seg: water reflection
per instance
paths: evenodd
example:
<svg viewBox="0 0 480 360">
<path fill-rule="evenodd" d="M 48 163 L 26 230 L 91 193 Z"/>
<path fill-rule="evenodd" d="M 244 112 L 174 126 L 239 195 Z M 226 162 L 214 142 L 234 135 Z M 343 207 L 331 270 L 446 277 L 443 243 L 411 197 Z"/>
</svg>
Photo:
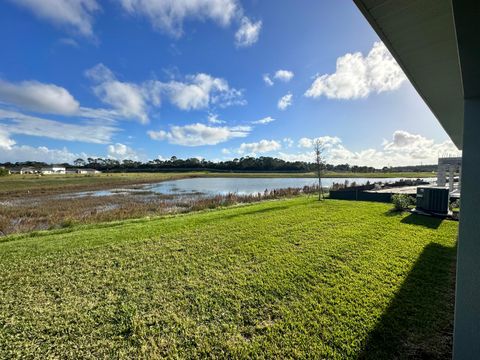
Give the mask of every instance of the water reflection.
<svg viewBox="0 0 480 360">
<path fill-rule="evenodd" d="M 104 190 L 100 191 L 73 194 L 76 196 L 85 196 L 89 195 L 98 196 L 109 196 L 115 194 L 141 194 L 147 191 L 153 194 L 201 196 L 224 195 L 230 193 L 235 193 L 239 195 L 245 195 L 261 193 L 267 190 L 290 188 L 300 188 L 317 184 L 316 178 L 235 178 L 229 177 L 227 178 L 196 178 L 167 181 L 153 184 L 148 184 L 140 187 Z M 354 182 L 359 185 L 376 182 L 389 183 L 401 180 L 401 178 L 326 178 L 322 180 L 322 186 L 329 187 L 334 183 L 345 183 L 347 180 L 350 184 Z M 421 180 L 432 181 L 432 179 L 423 179 Z"/>
</svg>

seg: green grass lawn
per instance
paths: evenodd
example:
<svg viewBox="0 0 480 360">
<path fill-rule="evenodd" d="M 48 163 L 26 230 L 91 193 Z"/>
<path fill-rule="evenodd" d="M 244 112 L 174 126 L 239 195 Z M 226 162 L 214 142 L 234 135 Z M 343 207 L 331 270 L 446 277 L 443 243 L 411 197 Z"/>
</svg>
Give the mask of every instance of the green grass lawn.
<svg viewBox="0 0 480 360">
<path fill-rule="evenodd" d="M 319 203 L 312 198 L 300 197 L 173 217 L 120 222 L 3 238 L 0 243 L 0 358 L 188 358 L 205 357 L 228 358 L 362 358 L 381 359 L 406 358 L 448 358 L 450 354 L 453 308 L 454 267 L 456 250 L 457 223 L 413 215 L 392 214 L 388 204 L 327 200 Z"/>
</svg>

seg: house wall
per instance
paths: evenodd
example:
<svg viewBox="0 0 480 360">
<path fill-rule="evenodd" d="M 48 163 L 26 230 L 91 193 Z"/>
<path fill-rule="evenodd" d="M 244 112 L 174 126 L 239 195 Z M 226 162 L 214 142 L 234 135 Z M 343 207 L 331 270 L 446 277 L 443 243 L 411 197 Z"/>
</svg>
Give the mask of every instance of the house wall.
<svg viewBox="0 0 480 360">
<path fill-rule="evenodd" d="M 478 205 L 480 201 L 480 145 L 478 140 L 480 136 L 480 98 L 478 99 L 469 99 L 465 101 L 462 177 L 462 195 L 461 202 L 459 236 L 457 251 L 457 270 L 455 316 L 454 343 L 454 359 L 480 359 L 480 353 L 480 216 Z"/>
<path fill-rule="evenodd" d="M 46 168 L 41 170 L 41 173 L 45 175 L 52 174 L 66 174 L 66 169 L 62 167 L 53 167 L 51 168 Z"/>
</svg>

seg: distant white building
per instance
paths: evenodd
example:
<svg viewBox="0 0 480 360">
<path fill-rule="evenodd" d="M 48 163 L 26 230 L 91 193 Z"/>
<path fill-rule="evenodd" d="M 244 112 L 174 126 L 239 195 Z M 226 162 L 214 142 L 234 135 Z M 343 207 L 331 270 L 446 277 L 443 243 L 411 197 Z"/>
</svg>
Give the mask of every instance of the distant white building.
<svg viewBox="0 0 480 360">
<path fill-rule="evenodd" d="M 77 169 L 77 173 L 80 174 L 100 174 L 101 172 L 101 171 L 94 169 L 87 169 L 81 168 L 83 169 Z"/>
<path fill-rule="evenodd" d="M 461 182 L 462 157 L 446 157 L 442 158 L 439 158 L 438 162 L 437 179 L 437 185 L 443 187 L 448 183 L 449 189 L 451 192 L 454 191 L 455 180 L 457 180 L 456 188 L 460 191 Z"/>
<path fill-rule="evenodd" d="M 38 169 L 37 169 L 33 167 L 24 167 L 20 169 L 19 173 L 22 174 L 35 174 L 39 172 Z"/>
<path fill-rule="evenodd" d="M 66 174 L 66 168 L 62 166 L 50 166 L 52 167 L 47 167 L 41 168 L 40 172 L 45 175 L 52 174 Z"/>
</svg>

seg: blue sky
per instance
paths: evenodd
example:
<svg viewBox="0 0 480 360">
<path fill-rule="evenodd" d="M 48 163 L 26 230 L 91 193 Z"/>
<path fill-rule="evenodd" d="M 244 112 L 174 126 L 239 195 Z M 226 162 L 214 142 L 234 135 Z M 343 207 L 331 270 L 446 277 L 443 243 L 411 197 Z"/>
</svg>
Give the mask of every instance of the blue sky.
<svg viewBox="0 0 480 360">
<path fill-rule="evenodd" d="M 322 1 L 310 0 L 117 0 L 13 0 L 0 2 L 0 20 L 2 52 L 0 59 L 0 162 L 30 160 L 62 162 L 88 156 L 143 160 L 176 157 L 200 157 L 218 161 L 243 156 L 275 156 L 290 160 L 312 160 L 311 141 L 318 137 L 323 141 L 328 162 L 379 166 L 434 163 L 439 154 L 453 153 L 457 150 L 351 0 Z"/>
</svg>

